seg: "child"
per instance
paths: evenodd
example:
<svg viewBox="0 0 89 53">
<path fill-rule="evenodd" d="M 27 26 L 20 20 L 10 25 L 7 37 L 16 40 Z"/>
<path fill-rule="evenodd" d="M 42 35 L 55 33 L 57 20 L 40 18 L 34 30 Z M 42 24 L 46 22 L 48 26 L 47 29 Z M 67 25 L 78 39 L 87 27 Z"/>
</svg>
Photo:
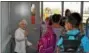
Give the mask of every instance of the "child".
<svg viewBox="0 0 89 53">
<path fill-rule="evenodd" d="M 66 34 L 69 35 L 74 35 L 72 36 L 68 36 L 68 39 L 71 40 L 75 40 L 75 37 L 74 36 L 78 34 L 79 32 L 80 34 L 79 26 L 82 21 L 82 17 L 77 13 L 75 13 L 77 12 L 73 13 L 69 16 L 68 17 L 65 24 L 65 27 L 67 31 Z M 84 52 L 89 53 L 89 40 L 87 36 L 83 36 L 81 39 L 81 42 L 80 42 L 84 50 Z M 58 41 L 57 44 L 57 53 L 58 53 L 60 48 L 64 48 L 63 49 L 65 48 L 61 46 L 65 46 L 63 44 L 63 40 L 64 40 L 62 36 Z"/>
<path fill-rule="evenodd" d="M 56 37 L 55 33 L 54 33 L 52 28 L 51 21 L 52 20 L 48 21 L 49 22 L 51 23 L 48 23 L 47 22 L 47 27 L 45 28 L 47 28 L 45 33 L 43 34 L 42 35 L 39 41 L 38 42 L 38 53 L 54 53 L 56 44 Z"/>
<path fill-rule="evenodd" d="M 60 35 L 62 30 L 60 25 L 59 24 L 59 23 L 61 16 L 60 14 L 55 14 L 51 16 L 53 17 L 49 18 L 52 20 L 49 20 L 49 25 L 47 25 L 47 29 L 45 33 L 43 34 L 42 35 L 42 36 L 38 43 L 38 52 L 41 53 L 54 53 L 55 51 L 56 46 L 56 42 L 58 39 L 59 38 L 55 38 Z"/>
</svg>

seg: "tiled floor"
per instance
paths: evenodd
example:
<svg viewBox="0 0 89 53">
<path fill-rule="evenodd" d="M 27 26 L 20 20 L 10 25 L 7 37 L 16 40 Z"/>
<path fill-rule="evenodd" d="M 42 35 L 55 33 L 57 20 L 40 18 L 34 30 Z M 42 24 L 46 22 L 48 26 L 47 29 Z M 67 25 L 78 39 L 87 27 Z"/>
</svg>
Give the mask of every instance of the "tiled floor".
<svg viewBox="0 0 89 53">
<path fill-rule="evenodd" d="M 27 47 L 27 53 L 37 53 L 37 49 L 33 47 Z"/>
</svg>

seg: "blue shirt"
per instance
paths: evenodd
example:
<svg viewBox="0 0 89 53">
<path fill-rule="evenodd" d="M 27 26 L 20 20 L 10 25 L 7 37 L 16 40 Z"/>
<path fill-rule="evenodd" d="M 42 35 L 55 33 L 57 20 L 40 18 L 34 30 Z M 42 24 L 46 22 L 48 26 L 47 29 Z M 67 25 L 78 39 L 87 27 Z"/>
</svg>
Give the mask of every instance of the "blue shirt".
<svg viewBox="0 0 89 53">
<path fill-rule="evenodd" d="M 84 51 L 85 52 L 89 52 L 89 38 L 86 36 L 84 36 L 81 40 L 81 46 L 83 47 Z M 80 31 L 76 29 L 72 30 L 71 30 L 66 33 L 69 35 L 75 35 L 79 33 Z M 63 42 L 63 38 L 62 37 L 58 40 L 57 45 L 58 46 L 62 46 L 60 45 L 64 46 L 62 44 Z M 74 40 L 75 39 L 74 36 L 69 36 L 68 40 L 69 39 L 70 40 Z"/>
</svg>

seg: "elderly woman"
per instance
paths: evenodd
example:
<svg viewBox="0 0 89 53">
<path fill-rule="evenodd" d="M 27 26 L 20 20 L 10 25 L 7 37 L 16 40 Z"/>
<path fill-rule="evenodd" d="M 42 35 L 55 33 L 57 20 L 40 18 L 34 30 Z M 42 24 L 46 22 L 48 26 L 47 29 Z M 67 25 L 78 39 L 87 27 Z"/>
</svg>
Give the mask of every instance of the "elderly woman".
<svg viewBox="0 0 89 53">
<path fill-rule="evenodd" d="M 27 23 L 26 20 L 21 20 L 19 23 L 19 27 L 18 28 L 15 32 L 15 43 L 16 41 L 15 51 L 14 49 L 15 53 L 26 53 L 26 43 L 28 42 L 27 39 L 28 31 L 27 33 L 26 27 Z M 30 43 L 29 41 L 29 45 L 33 45 Z"/>
</svg>

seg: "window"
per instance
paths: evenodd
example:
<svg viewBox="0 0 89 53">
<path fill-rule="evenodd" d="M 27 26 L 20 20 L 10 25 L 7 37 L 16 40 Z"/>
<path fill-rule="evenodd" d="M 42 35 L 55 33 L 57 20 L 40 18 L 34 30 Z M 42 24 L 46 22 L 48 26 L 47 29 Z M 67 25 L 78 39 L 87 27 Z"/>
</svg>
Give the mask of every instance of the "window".
<svg viewBox="0 0 89 53">
<path fill-rule="evenodd" d="M 83 13 L 83 23 L 86 23 L 86 21 L 89 17 L 89 2 L 84 2 Z"/>
<path fill-rule="evenodd" d="M 63 16 L 65 16 L 65 10 L 68 9 L 72 12 L 76 12 L 80 13 L 81 9 L 80 11 L 81 3 L 82 2 L 64 2 L 64 9 Z"/>
<path fill-rule="evenodd" d="M 62 13 L 61 6 L 61 2 L 43 2 L 43 20 L 45 20 L 45 18 L 46 18 L 53 14 L 61 14 Z"/>
</svg>

